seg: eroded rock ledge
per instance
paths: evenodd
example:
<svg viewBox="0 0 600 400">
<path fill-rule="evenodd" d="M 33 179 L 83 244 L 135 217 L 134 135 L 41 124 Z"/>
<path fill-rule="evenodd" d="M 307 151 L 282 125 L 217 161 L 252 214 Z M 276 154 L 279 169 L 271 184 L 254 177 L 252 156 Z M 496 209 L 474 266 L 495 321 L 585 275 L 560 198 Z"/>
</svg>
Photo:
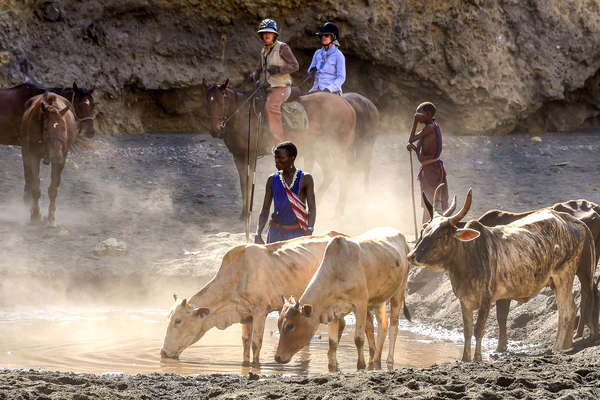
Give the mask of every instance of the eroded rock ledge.
<svg viewBox="0 0 600 400">
<path fill-rule="evenodd" d="M 446 132 L 457 134 L 505 134 L 517 131 L 568 131 L 600 123 L 600 0 L 565 1 L 561 0 L 432 0 L 395 2 L 387 0 L 318 1 L 160 0 L 6 0 L 0 6 L 0 84 L 5 87 L 23 82 L 27 74 L 39 81 L 51 85 L 70 85 L 75 80 L 85 86 L 97 88 L 97 129 L 105 133 L 160 131 L 197 131 L 205 124 L 201 79 L 219 80 L 229 77 L 239 86 L 255 65 L 260 44 L 254 33 L 256 23 L 265 16 L 276 18 L 282 26 L 282 39 L 291 44 L 304 69 L 318 43 L 313 35 L 321 22 L 329 18 L 339 23 L 342 30 L 342 48 L 347 57 L 348 72 L 347 91 L 359 91 L 371 97 L 385 112 L 387 120 L 404 124 L 417 103 L 426 99 L 438 103 Z"/>
</svg>

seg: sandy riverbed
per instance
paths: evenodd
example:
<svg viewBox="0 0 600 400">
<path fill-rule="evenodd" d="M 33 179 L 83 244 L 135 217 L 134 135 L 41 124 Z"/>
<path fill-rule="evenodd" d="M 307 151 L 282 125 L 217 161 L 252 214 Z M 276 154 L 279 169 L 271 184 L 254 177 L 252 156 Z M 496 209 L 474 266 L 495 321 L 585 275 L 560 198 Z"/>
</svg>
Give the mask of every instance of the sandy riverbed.
<svg viewBox="0 0 600 400">
<path fill-rule="evenodd" d="M 28 212 L 21 202 L 23 180 L 19 148 L 0 147 L 0 272 L 4 278 L 0 284 L 0 308 L 17 309 L 22 306 L 80 304 L 170 307 L 172 291 L 189 297 L 215 272 L 226 249 L 244 241 L 242 224 L 238 218 L 241 203 L 234 165 L 222 142 L 204 134 L 184 135 L 163 134 L 96 138 L 93 147 L 70 156 L 59 192 L 56 229 L 27 225 Z M 509 338 L 533 346 L 523 358 L 513 353 L 508 359 L 477 364 L 448 364 L 420 370 L 326 376 L 321 378 L 279 378 L 259 379 L 233 376 L 185 377 L 166 375 L 105 376 L 100 377 L 50 373 L 7 371 L 0 373 L 0 393 L 14 399 L 28 391 L 35 397 L 61 398 L 74 396 L 152 398 L 184 397 L 262 398 L 315 398 L 319 395 L 371 398 L 387 396 L 459 398 L 469 396 L 559 397 L 575 393 L 575 397 L 599 397 L 590 387 L 598 382 L 596 348 L 586 341 L 578 343 L 576 355 L 530 356 L 544 351 L 553 340 L 556 330 L 556 304 L 551 291 L 545 290 L 528 303 L 513 307 L 509 319 Z M 469 186 L 474 189 L 474 204 L 469 216 L 474 218 L 490 208 L 525 210 L 579 197 L 600 203 L 600 183 L 596 171 L 600 161 L 600 140 L 597 132 L 541 136 L 541 141 L 532 141 L 530 136 L 445 138 L 444 159 L 449 176 L 450 191 L 457 193 L 460 205 Z M 338 188 L 358 179 L 344 174 L 329 192 L 320 194 L 317 231 L 333 229 L 353 234 L 381 225 L 390 225 L 412 234 L 408 178 L 408 160 L 403 140 L 389 134 L 378 139 L 369 184 L 355 189 L 343 219 L 334 219 Z M 460 308 L 445 275 L 430 276 L 415 268 L 407 302 L 416 321 L 457 333 L 461 328 Z M 97 243 L 112 236 L 128 243 L 129 254 L 119 257 L 97 257 L 92 252 Z M 273 168 L 270 158 L 260 160 L 255 210 L 261 205 L 264 181 Z M 497 331 L 492 311 L 485 336 L 493 340 Z M 46 169 L 42 186 L 44 200 L 48 181 Z M 319 183 L 320 169 L 311 170 Z M 512 351 L 524 351 L 514 345 Z"/>
</svg>

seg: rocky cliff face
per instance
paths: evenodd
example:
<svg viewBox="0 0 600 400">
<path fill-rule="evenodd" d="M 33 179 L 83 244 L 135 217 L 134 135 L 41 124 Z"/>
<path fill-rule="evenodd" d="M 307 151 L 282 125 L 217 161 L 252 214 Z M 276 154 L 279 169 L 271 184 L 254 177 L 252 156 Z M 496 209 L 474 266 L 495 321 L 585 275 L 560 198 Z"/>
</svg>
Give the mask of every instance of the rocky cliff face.
<svg viewBox="0 0 600 400">
<path fill-rule="evenodd" d="M 47 85 L 71 85 L 74 80 L 81 86 L 96 87 L 98 131 L 106 133 L 157 131 L 197 131 L 205 125 L 201 78 L 211 81 L 230 79 L 239 86 L 256 65 L 260 43 L 253 29 L 264 16 L 277 19 L 282 28 L 281 38 L 292 46 L 304 71 L 318 43 L 313 35 L 322 21 L 333 20 L 342 27 L 342 49 L 347 58 L 348 76 L 345 91 L 359 91 L 374 100 L 390 121 L 405 123 L 418 103 L 427 99 L 436 103 L 446 132 L 458 134 L 505 134 L 517 131 L 566 131 L 600 123 L 600 0 L 565 1 L 561 0 L 434 0 L 411 1 L 369 0 L 333 1 L 267 0 L 255 1 L 223 0 L 4 0 L 0 5 L 0 85 L 6 87 L 23 82 L 28 74 Z"/>
</svg>

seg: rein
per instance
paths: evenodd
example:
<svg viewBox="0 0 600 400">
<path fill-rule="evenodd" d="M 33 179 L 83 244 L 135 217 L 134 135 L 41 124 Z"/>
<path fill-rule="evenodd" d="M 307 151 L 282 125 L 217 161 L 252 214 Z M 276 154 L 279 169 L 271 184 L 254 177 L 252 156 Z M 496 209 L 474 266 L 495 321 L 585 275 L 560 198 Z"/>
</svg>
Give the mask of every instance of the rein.
<svg viewBox="0 0 600 400">
<path fill-rule="evenodd" d="M 257 94 L 261 87 L 259 86 L 245 98 L 243 102 L 237 106 L 235 110 L 228 116 L 223 118 L 220 124 L 220 129 L 224 129 L 229 121 L 234 117 L 237 112 Z M 223 115 L 225 115 L 229 103 L 225 104 L 225 99 L 228 99 L 229 96 L 224 95 L 223 108 Z M 219 117 L 215 117 L 209 116 L 210 119 L 219 119 Z"/>
</svg>

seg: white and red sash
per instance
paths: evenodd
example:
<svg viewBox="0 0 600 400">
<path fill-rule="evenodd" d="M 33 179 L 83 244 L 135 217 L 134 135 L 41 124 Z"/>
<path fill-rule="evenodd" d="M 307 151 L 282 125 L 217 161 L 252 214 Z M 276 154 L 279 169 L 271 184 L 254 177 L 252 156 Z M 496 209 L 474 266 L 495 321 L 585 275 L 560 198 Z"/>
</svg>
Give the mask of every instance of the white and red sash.
<svg viewBox="0 0 600 400">
<path fill-rule="evenodd" d="M 292 192 L 291 187 L 293 187 L 296 180 L 298 176 L 298 170 L 296 170 L 291 186 L 288 186 L 283 177 L 282 171 L 280 171 L 279 176 L 284 188 L 289 202 L 296 217 L 296 219 L 301 229 L 307 231 L 307 222 L 308 212 L 307 207 L 300 199 L 297 195 Z"/>
</svg>

